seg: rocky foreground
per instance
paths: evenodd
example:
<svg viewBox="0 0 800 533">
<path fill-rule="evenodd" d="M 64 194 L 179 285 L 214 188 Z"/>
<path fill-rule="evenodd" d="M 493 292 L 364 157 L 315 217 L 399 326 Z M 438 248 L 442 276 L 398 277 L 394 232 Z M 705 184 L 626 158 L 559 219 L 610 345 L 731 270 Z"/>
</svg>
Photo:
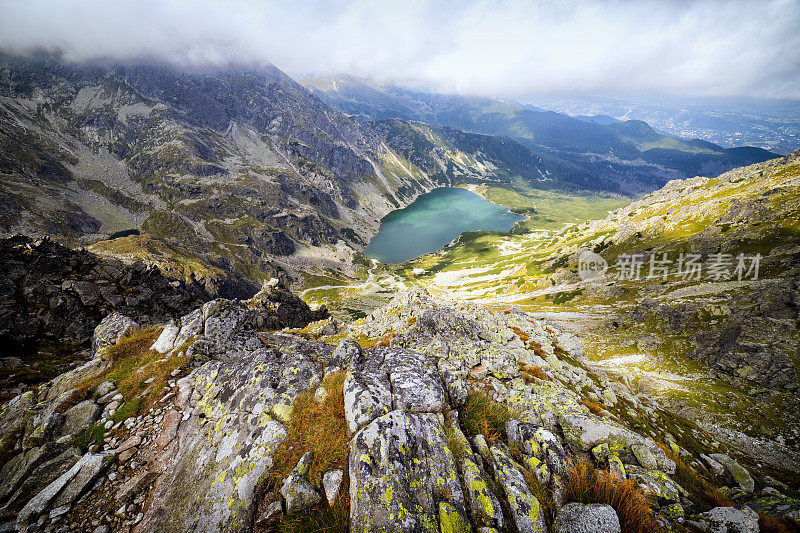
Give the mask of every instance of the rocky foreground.
<svg viewBox="0 0 800 533">
<path fill-rule="evenodd" d="M 95 329 L 91 361 L 7 402 L 0 413 L 2 531 L 300 531 L 327 520 L 327 530 L 480 532 L 759 531 L 770 520 L 790 528 L 800 516 L 796 472 L 755 469 L 696 425 L 669 413 L 631 387 L 623 376 L 592 369 L 581 357 L 581 341 L 515 308 L 493 310 L 476 304 L 438 301 L 421 289 L 408 289 L 366 318 L 343 327 L 310 311 L 298 320 L 299 307 L 280 306 L 282 289 L 272 282 L 250 301 L 214 299 L 176 321 L 145 329 L 120 313 L 111 314 Z M 325 434 L 304 429 L 326 419 Z M 344 445 L 324 448 L 339 438 Z"/>
</svg>

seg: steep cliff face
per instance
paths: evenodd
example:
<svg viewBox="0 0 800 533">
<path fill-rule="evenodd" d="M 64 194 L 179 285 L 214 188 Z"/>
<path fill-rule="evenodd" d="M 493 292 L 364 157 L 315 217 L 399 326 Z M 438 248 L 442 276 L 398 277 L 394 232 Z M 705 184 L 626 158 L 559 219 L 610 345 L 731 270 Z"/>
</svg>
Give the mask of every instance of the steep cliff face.
<svg viewBox="0 0 800 533">
<path fill-rule="evenodd" d="M 740 521 L 753 532 L 754 508 L 785 515 L 800 508 L 790 489 L 772 475 L 796 483 L 797 459 L 787 456 L 780 468 L 750 472 L 705 430 L 666 411 L 620 376 L 591 366 L 583 357 L 580 339 L 515 308 L 492 310 L 470 303 L 437 299 L 419 288 L 400 292 L 389 304 L 360 321 L 342 327 L 329 320 L 275 332 L 264 331 L 284 325 L 272 288 L 250 301 L 215 300 L 172 323 L 125 336 L 128 321 L 117 315 L 97 327 L 94 360 L 37 389 L 12 399 L 0 414 L 0 443 L 4 451 L 0 500 L 6 529 L 26 531 L 99 528 L 117 531 L 256 531 L 293 530 L 311 525 L 354 531 L 544 531 L 654 531 L 659 527 L 680 528 L 685 516 L 701 526 Z M 742 508 L 711 509 L 722 501 Z"/>
<path fill-rule="evenodd" d="M 0 232 L 59 237 L 84 243 L 99 240 L 116 232 L 134 229 L 164 241 L 161 251 L 175 245 L 211 266 L 261 279 L 282 266 L 298 266 L 286 257 L 316 249 L 334 265 L 350 255 L 344 249 L 355 250 L 374 233 L 381 217 L 434 185 L 411 164 L 403 165 L 372 131 L 326 106 L 276 68 L 191 72 L 156 66 L 92 66 L 67 64 L 51 58 L 27 59 L 4 57 L 0 63 L 0 171 L 3 175 Z"/>
</svg>

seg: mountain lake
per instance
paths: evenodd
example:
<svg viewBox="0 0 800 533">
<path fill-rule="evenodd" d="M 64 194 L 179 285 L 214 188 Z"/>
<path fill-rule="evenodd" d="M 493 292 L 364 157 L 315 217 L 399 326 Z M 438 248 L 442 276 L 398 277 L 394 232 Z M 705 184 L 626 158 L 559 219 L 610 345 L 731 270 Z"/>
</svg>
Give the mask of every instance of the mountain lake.
<svg viewBox="0 0 800 533">
<path fill-rule="evenodd" d="M 384 263 L 400 263 L 438 250 L 463 233 L 469 231 L 509 231 L 517 221 L 524 220 L 524 217 L 510 212 L 508 208 L 489 202 L 477 194 L 463 188 L 441 187 L 420 196 L 411 204 L 405 208 L 394 211 L 383 218 L 378 234 L 372 239 L 364 252 L 366 256 Z"/>
</svg>

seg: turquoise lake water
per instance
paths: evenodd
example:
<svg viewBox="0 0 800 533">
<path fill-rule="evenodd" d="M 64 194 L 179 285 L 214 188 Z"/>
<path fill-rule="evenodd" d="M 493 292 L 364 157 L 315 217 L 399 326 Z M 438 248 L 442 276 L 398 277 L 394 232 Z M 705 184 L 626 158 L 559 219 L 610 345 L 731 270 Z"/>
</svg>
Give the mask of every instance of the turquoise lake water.
<svg viewBox="0 0 800 533">
<path fill-rule="evenodd" d="M 490 202 L 464 188 L 436 188 L 429 193 L 419 196 L 417 200 L 407 207 L 390 213 L 382 221 L 378 233 L 369 243 L 364 254 L 383 263 L 400 263 L 438 250 L 466 231 L 508 231 L 518 221 L 525 217 L 511 213 L 508 208 Z"/>
</svg>

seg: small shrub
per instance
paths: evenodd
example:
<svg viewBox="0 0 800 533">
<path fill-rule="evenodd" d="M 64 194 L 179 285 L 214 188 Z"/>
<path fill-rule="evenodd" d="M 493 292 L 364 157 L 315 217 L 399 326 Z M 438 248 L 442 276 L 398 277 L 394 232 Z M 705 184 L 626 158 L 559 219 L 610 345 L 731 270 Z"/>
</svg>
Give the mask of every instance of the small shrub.
<svg viewBox="0 0 800 533">
<path fill-rule="evenodd" d="M 566 502 L 591 503 L 600 503 L 607 504 L 614 508 L 619 518 L 623 533 L 649 533 L 660 530 L 651 513 L 650 500 L 634 479 L 619 480 L 606 471 L 598 471 L 587 461 L 581 461 L 571 466 L 565 493 Z"/>
<path fill-rule="evenodd" d="M 520 368 L 521 372 L 521 376 L 525 381 L 529 383 L 533 382 L 533 378 L 546 381 L 551 381 L 551 378 L 543 371 L 541 367 L 535 365 L 531 365 L 524 363 L 519 363 Z"/>
<path fill-rule="evenodd" d="M 490 398 L 485 392 L 476 391 L 469 394 L 460 413 L 460 417 L 463 425 L 469 435 L 483 435 L 487 442 L 491 443 L 499 439 L 504 431 L 506 422 L 512 417 L 505 405 Z"/>
</svg>

